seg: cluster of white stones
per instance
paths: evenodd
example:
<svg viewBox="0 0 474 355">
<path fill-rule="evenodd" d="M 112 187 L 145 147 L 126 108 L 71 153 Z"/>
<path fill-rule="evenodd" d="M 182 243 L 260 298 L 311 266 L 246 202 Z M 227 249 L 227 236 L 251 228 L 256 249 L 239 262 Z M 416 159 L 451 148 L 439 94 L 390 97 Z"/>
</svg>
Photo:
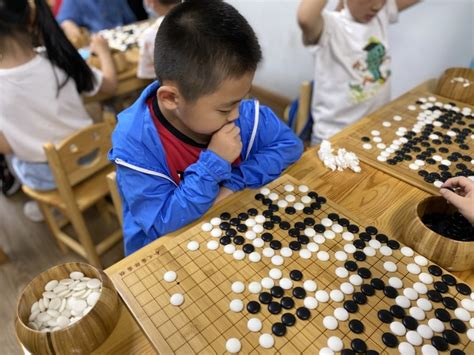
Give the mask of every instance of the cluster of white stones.
<svg viewBox="0 0 474 355">
<path fill-rule="evenodd" d="M 52 280 L 46 283 L 42 297 L 32 305 L 28 323 L 29 327 L 35 330 L 46 332 L 55 331 L 65 328 L 81 319 L 92 309 L 99 299 L 102 289 L 102 283 L 99 279 L 86 277 L 82 272 L 75 271 L 70 273 L 69 278 L 58 280 Z"/>
</svg>

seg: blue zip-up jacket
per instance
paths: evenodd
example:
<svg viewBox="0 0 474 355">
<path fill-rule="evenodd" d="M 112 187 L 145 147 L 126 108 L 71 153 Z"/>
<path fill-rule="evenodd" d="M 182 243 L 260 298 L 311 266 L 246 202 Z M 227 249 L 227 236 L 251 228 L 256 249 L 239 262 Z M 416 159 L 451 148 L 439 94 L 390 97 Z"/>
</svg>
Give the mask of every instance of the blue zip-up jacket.
<svg viewBox="0 0 474 355">
<path fill-rule="evenodd" d="M 146 101 L 151 95 L 155 95 L 159 85 L 157 81 L 147 87 L 136 102 L 118 116 L 118 122 L 112 137 L 113 147 L 109 154 L 109 159 L 117 164 L 117 181 L 123 204 L 123 227 L 125 254 L 128 255 L 161 236 L 177 230 L 202 216 L 212 205 L 222 185 L 236 192 L 246 188 L 257 188 L 277 178 L 283 170 L 300 158 L 303 150 L 303 144 L 295 135 L 268 107 L 262 106 L 256 100 L 243 100 L 239 108 L 239 117 L 234 123 L 240 127 L 243 146 L 241 155 L 242 161 L 240 165 L 235 167 L 212 151 L 206 150 L 201 153 L 197 162 L 189 166 L 184 173 L 184 179 L 178 186 L 172 179 L 166 160 L 164 149 L 148 108 Z"/>
</svg>

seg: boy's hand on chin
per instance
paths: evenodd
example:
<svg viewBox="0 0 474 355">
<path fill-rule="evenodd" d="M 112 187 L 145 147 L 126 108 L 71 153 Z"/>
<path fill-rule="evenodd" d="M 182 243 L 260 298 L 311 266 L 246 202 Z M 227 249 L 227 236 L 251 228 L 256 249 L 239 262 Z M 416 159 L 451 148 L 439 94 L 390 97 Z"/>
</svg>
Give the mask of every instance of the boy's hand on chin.
<svg viewBox="0 0 474 355">
<path fill-rule="evenodd" d="M 234 162 L 238 158 L 241 153 L 242 149 L 242 143 L 240 135 L 240 128 L 233 123 L 229 123 L 222 127 L 221 129 L 214 133 L 209 144 L 208 149 L 212 151 L 230 163 Z"/>
</svg>

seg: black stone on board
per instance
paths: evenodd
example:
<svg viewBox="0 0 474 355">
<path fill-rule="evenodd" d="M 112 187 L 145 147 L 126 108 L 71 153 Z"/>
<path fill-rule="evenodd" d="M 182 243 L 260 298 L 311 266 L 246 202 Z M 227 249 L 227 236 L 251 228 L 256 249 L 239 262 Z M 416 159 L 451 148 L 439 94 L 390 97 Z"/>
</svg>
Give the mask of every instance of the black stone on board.
<svg viewBox="0 0 474 355">
<path fill-rule="evenodd" d="M 352 296 L 354 302 L 356 302 L 358 304 L 362 305 L 367 303 L 367 298 L 365 294 L 361 292 L 355 292 Z"/>
<path fill-rule="evenodd" d="M 295 281 L 300 281 L 303 277 L 303 275 L 301 271 L 295 269 L 290 272 L 290 278 Z"/>
<path fill-rule="evenodd" d="M 252 314 L 255 314 L 259 312 L 261 307 L 259 302 L 255 301 L 250 301 L 247 305 L 247 311 Z"/>
<path fill-rule="evenodd" d="M 429 290 L 427 293 L 428 298 L 432 301 L 435 302 L 441 302 L 443 297 L 442 296 L 438 291 L 433 290 Z"/>
<path fill-rule="evenodd" d="M 464 333 L 467 331 L 467 327 L 465 323 L 462 321 L 456 318 L 455 319 L 451 319 L 450 324 L 452 329 L 457 332 L 460 333 Z"/>
<path fill-rule="evenodd" d="M 293 326 L 296 322 L 296 318 L 293 314 L 289 313 L 286 313 L 282 315 L 281 319 L 282 323 L 286 325 L 287 326 Z"/>
<path fill-rule="evenodd" d="M 370 283 L 372 287 L 377 290 L 383 290 L 385 286 L 385 284 L 381 279 L 377 278 L 373 278 Z"/>
<path fill-rule="evenodd" d="M 249 254 L 255 251 L 255 247 L 251 244 L 244 244 L 242 248 L 242 250 L 245 252 L 243 253 Z"/>
<path fill-rule="evenodd" d="M 414 318 L 410 316 L 407 316 L 402 319 L 402 323 L 407 329 L 412 330 L 416 330 L 418 326 L 419 325 L 417 320 Z"/>
<path fill-rule="evenodd" d="M 383 323 L 390 324 L 393 320 L 393 316 L 389 311 L 385 310 L 381 310 L 379 312 L 378 310 L 378 315 L 379 321 L 380 319 Z"/>
<path fill-rule="evenodd" d="M 278 286 L 273 286 L 270 290 L 271 295 L 276 298 L 280 298 L 284 295 L 284 291 L 282 287 Z"/>
<path fill-rule="evenodd" d="M 460 340 L 459 336 L 455 331 L 448 329 L 447 329 L 442 332 L 442 334 L 443 338 L 450 344 L 455 345 L 459 344 Z"/>
<path fill-rule="evenodd" d="M 393 348 L 397 347 L 399 342 L 398 341 L 397 337 L 391 333 L 384 333 L 382 336 L 382 340 L 384 344 L 388 347 Z"/>
<path fill-rule="evenodd" d="M 270 293 L 266 292 L 262 292 L 259 296 L 259 301 L 263 304 L 269 304 L 272 300 L 272 295 Z"/>
<path fill-rule="evenodd" d="M 362 267 L 357 270 L 358 275 L 364 279 L 369 279 L 372 275 L 371 271 L 368 268 Z"/>
<path fill-rule="evenodd" d="M 401 319 L 404 317 L 405 317 L 406 313 L 404 309 L 401 307 L 397 305 L 392 305 L 390 308 L 390 313 L 395 317 Z"/>
<path fill-rule="evenodd" d="M 431 338 L 431 342 L 434 347 L 438 350 L 440 351 L 444 351 L 448 350 L 449 346 L 448 342 L 442 337 L 440 336 L 434 336 Z"/>
<path fill-rule="evenodd" d="M 353 300 L 349 300 L 344 302 L 343 306 L 346 311 L 350 313 L 355 313 L 357 312 L 359 308 L 356 302 L 352 301 Z"/>
<path fill-rule="evenodd" d="M 430 265 L 428 268 L 429 273 L 433 275 L 434 276 L 441 276 L 442 274 L 442 270 L 439 266 L 435 265 Z"/>
<path fill-rule="evenodd" d="M 454 298 L 447 296 L 448 297 L 443 297 L 443 298 L 442 302 L 444 306 L 448 309 L 454 310 L 455 309 L 458 307 L 458 303 L 457 302 Z"/>
<path fill-rule="evenodd" d="M 311 314 L 308 308 L 304 307 L 299 307 L 296 312 L 297 317 L 303 320 L 308 320 Z"/>
<path fill-rule="evenodd" d="M 351 261 L 346 261 L 344 264 L 344 266 L 347 270 L 352 272 L 357 270 L 358 267 L 356 262 L 349 260 Z"/>
<path fill-rule="evenodd" d="M 398 295 L 398 291 L 394 288 L 391 286 L 385 286 L 383 290 L 385 296 L 387 296 L 389 298 L 395 299 Z"/>
<path fill-rule="evenodd" d="M 449 290 L 449 288 L 447 284 L 441 281 L 435 281 L 433 285 L 435 290 L 441 293 L 447 293 Z"/>
<path fill-rule="evenodd" d="M 464 283 L 457 283 L 456 286 L 456 290 L 463 295 L 470 295 L 472 291 L 471 288 L 471 287 Z"/>
<path fill-rule="evenodd" d="M 298 287 L 293 288 L 292 293 L 295 298 L 300 299 L 304 299 L 306 296 L 306 292 L 304 288 L 298 286 Z"/>
<path fill-rule="evenodd" d="M 294 307 L 295 304 L 293 299 L 290 297 L 286 297 L 286 296 L 282 298 L 280 302 L 281 306 L 286 309 L 290 309 Z"/>
<path fill-rule="evenodd" d="M 280 304 L 280 303 L 272 301 L 268 305 L 268 309 L 271 314 L 278 314 L 280 313 L 282 308 Z"/>
<path fill-rule="evenodd" d="M 277 322 L 272 325 L 272 332 L 277 336 L 284 336 L 286 333 L 286 327 L 283 323 Z"/>
<path fill-rule="evenodd" d="M 351 348 L 357 353 L 365 353 L 367 350 L 367 346 L 365 342 L 361 339 L 357 338 L 351 341 Z"/>
<path fill-rule="evenodd" d="M 451 320 L 451 316 L 449 312 L 442 308 L 438 308 L 434 310 L 435 317 L 442 321 L 443 322 L 448 322 Z"/>
<path fill-rule="evenodd" d="M 275 250 L 280 250 L 282 247 L 282 245 L 280 241 L 276 240 L 272 240 L 270 243 L 270 247 Z"/>
<path fill-rule="evenodd" d="M 364 327 L 363 323 L 359 320 L 355 319 L 353 319 L 349 321 L 349 327 L 351 331 L 357 334 L 359 334 L 363 332 L 365 328 Z"/>
</svg>

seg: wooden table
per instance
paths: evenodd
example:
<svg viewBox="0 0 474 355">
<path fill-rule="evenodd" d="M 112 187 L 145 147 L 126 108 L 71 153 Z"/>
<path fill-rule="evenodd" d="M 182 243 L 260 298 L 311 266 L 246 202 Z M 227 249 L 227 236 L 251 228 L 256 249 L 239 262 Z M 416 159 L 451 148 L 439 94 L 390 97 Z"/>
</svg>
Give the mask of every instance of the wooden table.
<svg viewBox="0 0 474 355">
<path fill-rule="evenodd" d="M 345 208 L 350 212 L 357 215 L 362 224 L 374 224 L 388 234 L 396 238 L 400 236 L 398 224 L 393 222 L 396 211 L 404 205 L 415 205 L 429 194 L 394 178 L 363 163 L 361 164 L 362 172 L 358 174 L 349 171 L 339 172 L 331 172 L 324 167 L 317 156 L 316 148 L 311 148 L 304 153 L 303 157 L 285 172 L 311 186 L 318 192 Z M 110 337 L 95 353 L 100 354 L 106 353 L 123 354 L 138 353 L 142 354 L 154 353 L 154 350 L 126 308 L 122 306 L 122 311 L 118 325 Z M 474 271 L 452 273 L 474 287 Z M 125 263 L 123 259 L 106 270 L 107 274 L 112 275 L 122 268 Z M 350 126 L 332 139 L 333 142 L 341 142 L 342 147 L 345 134 L 350 134 L 351 128 Z M 224 201 L 214 208 L 202 218 L 215 214 L 215 212 Z M 155 247 L 161 243 L 162 238 L 151 244 Z M 179 233 L 179 231 L 167 236 L 171 237 Z"/>
</svg>

